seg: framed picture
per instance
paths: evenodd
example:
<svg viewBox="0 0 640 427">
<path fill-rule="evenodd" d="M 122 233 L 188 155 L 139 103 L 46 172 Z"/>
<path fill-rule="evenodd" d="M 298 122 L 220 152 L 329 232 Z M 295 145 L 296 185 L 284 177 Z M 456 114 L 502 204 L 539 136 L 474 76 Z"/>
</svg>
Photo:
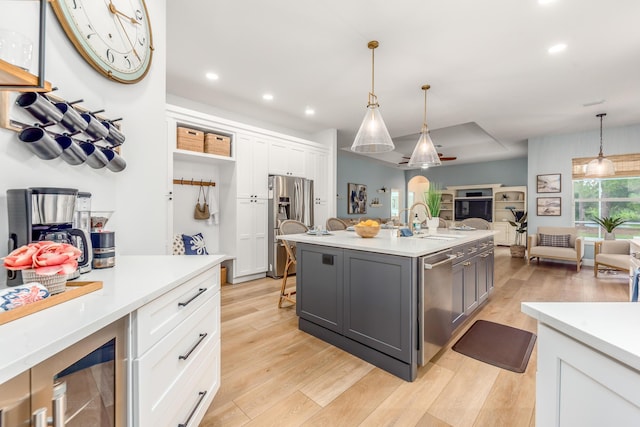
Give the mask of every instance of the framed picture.
<svg viewBox="0 0 640 427">
<path fill-rule="evenodd" d="M 366 214 L 367 198 L 367 189 L 366 185 L 350 183 L 348 183 L 348 191 L 349 197 L 348 210 L 348 214 Z"/>
<path fill-rule="evenodd" d="M 557 193 L 561 192 L 561 174 L 546 174 L 544 175 L 537 175 L 537 193 Z"/>
<path fill-rule="evenodd" d="M 561 216 L 561 197 L 537 197 L 537 216 Z"/>
</svg>

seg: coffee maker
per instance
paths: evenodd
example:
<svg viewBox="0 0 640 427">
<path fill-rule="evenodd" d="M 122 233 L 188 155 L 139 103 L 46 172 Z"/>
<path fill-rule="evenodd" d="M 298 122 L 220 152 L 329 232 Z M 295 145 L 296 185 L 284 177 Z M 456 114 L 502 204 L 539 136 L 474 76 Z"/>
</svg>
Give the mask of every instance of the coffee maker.
<svg viewBox="0 0 640 427">
<path fill-rule="evenodd" d="M 45 240 L 73 244 L 77 241 L 82 243 L 82 256 L 79 262 L 79 268 L 89 263 L 89 242 L 83 231 L 72 227 L 78 190 L 66 188 L 38 187 L 23 189 L 11 189 L 7 191 L 8 226 L 9 236 L 8 248 L 10 252 L 17 248 L 30 243 Z M 21 272 L 7 270 L 7 286 L 15 286 L 23 283 Z M 68 276 L 68 280 L 79 276 L 79 272 L 78 271 Z"/>
</svg>

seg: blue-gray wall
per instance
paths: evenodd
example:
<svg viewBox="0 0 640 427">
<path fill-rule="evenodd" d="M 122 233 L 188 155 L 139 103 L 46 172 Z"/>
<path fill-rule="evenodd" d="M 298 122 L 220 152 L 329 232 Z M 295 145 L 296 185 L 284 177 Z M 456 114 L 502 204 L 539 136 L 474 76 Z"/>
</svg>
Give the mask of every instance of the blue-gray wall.
<svg viewBox="0 0 640 427">
<path fill-rule="evenodd" d="M 406 200 L 406 187 L 404 171 L 394 167 L 387 167 L 366 157 L 342 153 L 338 149 L 337 164 L 337 194 L 336 213 L 337 217 L 348 217 L 357 218 L 361 216 L 390 218 L 390 188 L 397 188 L 404 192 L 402 200 Z M 374 198 L 378 197 L 383 207 L 375 207 L 367 206 L 366 214 L 348 215 L 347 210 L 348 195 L 347 190 L 348 183 L 352 183 L 366 185 L 369 203 Z M 383 187 L 388 190 L 384 193 L 376 192 Z"/>
<path fill-rule="evenodd" d="M 441 183 L 444 187 L 449 186 L 474 185 L 477 184 L 501 184 L 505 186 L 520 186 L 527 185 L 527 158 L 520 158 L 478 163 L 446 166 L 435 167 L 424 170 L 408 170 L 405 172 L 406 176 L 406 183 L 415 176 L 421 175 L 426 177 L 431 182 Z"/>
</svg>

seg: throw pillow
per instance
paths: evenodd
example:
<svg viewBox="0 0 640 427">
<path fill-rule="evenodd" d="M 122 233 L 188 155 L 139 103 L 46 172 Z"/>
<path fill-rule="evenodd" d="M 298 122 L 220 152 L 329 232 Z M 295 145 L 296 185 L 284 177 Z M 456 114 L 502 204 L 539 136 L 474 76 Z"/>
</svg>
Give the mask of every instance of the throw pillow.
<svg viewBox="0 0 640 427">
<path fill-rule="evenodd" d="M 540 234 L 539 238 L 539 242 L 541 246 L 562 247 L 570 247 L 569 243 L 571 235 L 567 234 L 561 235 L 554 235 Z"/>
<path fill-rule="evenodd" d="M 173 250 L 173 255 L 185 255 L 185 247 L 183 239 L 181 234 L 175 234 L 174 237 L 172 246 Z"/>
<path fill-rule="evenodd" d="M 204 239 L 201 233 L 198 233 L 192 236 L 188 235 L 182 235 L 182 239 L 184 243 L 186 255 L 208 255 Z"/>
</svg>

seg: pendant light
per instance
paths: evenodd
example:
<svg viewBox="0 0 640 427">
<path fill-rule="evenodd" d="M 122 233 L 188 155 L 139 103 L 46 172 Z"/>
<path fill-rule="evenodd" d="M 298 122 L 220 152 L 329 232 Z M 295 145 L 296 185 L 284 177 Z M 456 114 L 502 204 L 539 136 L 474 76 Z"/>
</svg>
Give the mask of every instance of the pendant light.
<svg viewBox="0 0 640 427">
<path fill-rule="evenodd" d="M 600 147 L 598 157 L 590 161 L 587 165 L 585 171 L 585 177 L 596 177 L 611 176 L 615 174 L 615 168 L 613 162 L 603 156 L 602 129 L 602 125 L 603 117 L 606 116 L 606 113 L 600 113 L 595 116 L 600 118 Z"/>
<path fill-rule="evenodd" d="M 440 159 L 433 143 L 430 137 L 429 131 L 426 120 L 426 108 L 427 90 L 430 89 L 430 85 L 423 85 L 422 89 L 424 92 L 424 118 L 422 127 L 420 137 L 415 147 L 408 164 L 409 167 L 420 167 L 424 169 L 433 166 L 437 166 L 441 165 Z"/>
<path fill-rule="evenodd" d="M 378 41 L 369 41 L 368 46 L 372 53 L 372 87 L 368 97 L 367 111 L 358 132 L 350 149 L 355 152 L 368 153 L 380 153 L 393 151 L 395 147 L 383 120 L 379 110 L 379 105 L 377 101 L 377 97 L 374 92 L 374 51 L 379 45 Z"/>
</svg>

